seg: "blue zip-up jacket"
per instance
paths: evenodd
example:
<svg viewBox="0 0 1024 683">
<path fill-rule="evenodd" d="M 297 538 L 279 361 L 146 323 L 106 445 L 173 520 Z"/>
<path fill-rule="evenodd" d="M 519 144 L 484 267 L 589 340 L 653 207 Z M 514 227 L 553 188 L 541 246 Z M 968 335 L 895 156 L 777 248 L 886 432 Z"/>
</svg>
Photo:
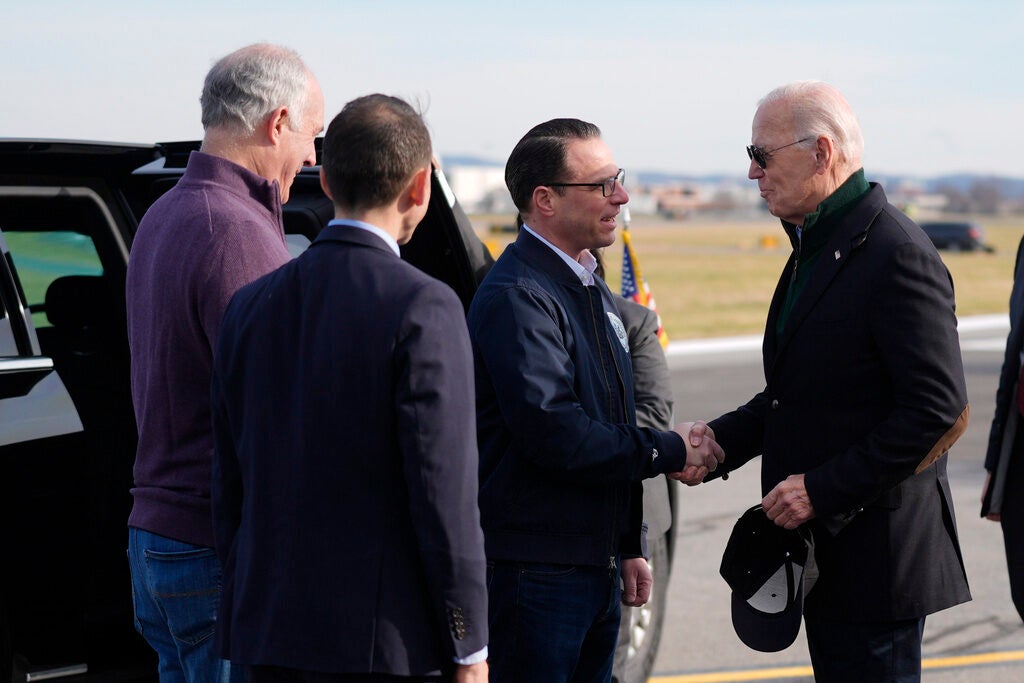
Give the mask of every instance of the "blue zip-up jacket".
<svg viewBox="0 0 1024 683">
<path fill-rule="evenodd" d="M 480 454 L 480 505 L 487 559 L 604 566 L 617 557 L 638 557 L 643 554 L 642 479 L 684 469 L 686 454 L 684 442 L 676 433 L 636 427 L 628 340 L 607 286 L 599 279 L 588 288 L 554 251 L 524 230 L 496 262 L 477 291 L 468 314 L 476 372 L 478 437 Z"/>
</svg>

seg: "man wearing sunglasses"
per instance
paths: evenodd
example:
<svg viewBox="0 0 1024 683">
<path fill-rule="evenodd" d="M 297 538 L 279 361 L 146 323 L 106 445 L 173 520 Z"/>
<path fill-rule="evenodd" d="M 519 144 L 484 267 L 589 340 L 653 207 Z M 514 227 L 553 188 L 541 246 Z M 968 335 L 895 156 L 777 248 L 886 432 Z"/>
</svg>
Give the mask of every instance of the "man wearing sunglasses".
<svg viewBox="0 0 1024 683">
<path fill-rule="evenodd" d="M 678 424 L 673 432 L 637 427 L 628 339 L 607 285 L 593 273 L 597 262 L 589 250 L 613 244 L 619 209 L 630 198 L 622 184 L 625 177 L 595 125 L 575 119 L 556 119 L 533 127 L 515 147 L 505 168 L 506 183 L 524 222 L 516 242 L 508 247 L 484 279 L 469 309 L 468 320 L 474 350 L 480 459 L 480 507 L 488 566 L 490 675 L 493 683 L 609 682 L 620 618 L 620 603 L 638 607 L 647 601 L 653 578 L 644 558 L 641 480 L 670 472 L 694 484 L 717 466 L 723 454 L 703 425 Z"/>
<path fill-rule="evenodd" d="M 760 103 L 753 121 L 748 178 L 756 180 L 770 212 L 779 218 L 794 247 L 770 306 L 763 343 L 766 387 L 742 407 L 708 423 L 728 456 L 723 470 L 731 470 L 761 454 L 763 506 L 770 519 L 790 530 L 801 526 L 813 533 L 819 577 L 804 604 L 804 623 L 816 680 L 863 682 L 920 681 L 924 616 L 971 599 L 956 533 L 952 500 L 946 473 L 948 449 L 968 425 L 969 412 L 958 340 L 952 279 L 926 234 L 888 201 L 880 185 L 866 182 L 861 162 L 863 143 L 859 124 L 847 101 L 836 88 L 820 82 L 797 82 L 773 90 Z"/>
</svg>

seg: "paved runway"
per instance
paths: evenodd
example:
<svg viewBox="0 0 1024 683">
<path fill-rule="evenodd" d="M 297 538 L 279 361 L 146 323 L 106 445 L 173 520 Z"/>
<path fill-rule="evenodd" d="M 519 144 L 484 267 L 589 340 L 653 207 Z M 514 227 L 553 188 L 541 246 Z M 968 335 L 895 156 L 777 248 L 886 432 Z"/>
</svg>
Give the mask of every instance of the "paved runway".
<svg viewBox="0 0 1024 683">
<path fill-rule="evenodd" d="M 973 601 L 927 618 L 924 640 L 926 670 L 922 679 L 929 683 L 978 682 L 1007 683 L 1024 681 L 1024 628 L 1010 602 L 1000 527 L 979 517 L 979 496 L 984 477 L 983 461 L 1008 323 L 1005 315 L 963 319 L 959 324 L 971 409 L 971 425 L 950 454 L 949 473 Z M 718 481 L 692 488 L 681 486 L 673 574 L 668 590 L 668 611 L 652 683 L 705 683 L 735 681 L 812 681 L 803 633 L 790 649 L 767 655 L 746 648 L 735 635 L 730 622 L 728 588 L 717 572 L 721 554 L 734 521 L 746 508 L 760 501 L 759 470 L 756 460 L 732 475 L 727 482 Z M 721 340 L 674 343 L 669 348 L 678 420 L 710 419 L 746 401 L 763 386 L 759 337 L 747 337 Z"/>
</svg>

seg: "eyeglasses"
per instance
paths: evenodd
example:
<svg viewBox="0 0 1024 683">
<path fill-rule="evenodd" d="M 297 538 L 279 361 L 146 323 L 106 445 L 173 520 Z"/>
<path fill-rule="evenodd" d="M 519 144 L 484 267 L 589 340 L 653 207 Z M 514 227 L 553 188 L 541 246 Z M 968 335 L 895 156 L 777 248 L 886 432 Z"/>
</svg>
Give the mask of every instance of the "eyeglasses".
<svg viewBox="0 0 1024 683">
<path fill-rule="evenodd" d="M 587 183 L 542 183 L 541 185 L 552 187 L 602 187 L 602 197 L 610 196 L 615 193 L 616 183 L 624 186 L 625 171 L 620 168 L 615 176 L 611 177 L 599 182 Z"/>
<path fill-rule="evenodd" d="M 813 137 L 806 137 L 795 142 L 775 148 L 771 150 L 764 150 L 757 146 L 751 145 L 746 147 L 748 157 L 756 163 L 762 170 L 766 169 L 768 161 L 772 154 L 780 150 L 793 146 L 811 139 Z"/>
</svg>

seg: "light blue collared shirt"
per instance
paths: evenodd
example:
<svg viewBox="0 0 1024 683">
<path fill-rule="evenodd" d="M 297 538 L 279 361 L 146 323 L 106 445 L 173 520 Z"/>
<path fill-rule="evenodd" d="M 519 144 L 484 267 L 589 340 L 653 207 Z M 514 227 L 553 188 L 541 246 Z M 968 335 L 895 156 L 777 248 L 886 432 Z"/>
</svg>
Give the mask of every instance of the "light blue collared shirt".
<svg viewBox="0 0 1024 683">
<path fill-rule="evenodd" d="M 594 273 L 598 263 L 589 250 L 584 250 L 580 257 L 579 261 L 574 260 L 568 255 L 539 234 L 524 222 L 522 228 L 526 230 L 532 235 L 555 252 L 573 271 L 577 275 L 584 286 L 592 286 L 594 283 Z"/>
<path fill-rule="evenodd" d="M 395 238 L 380 228 L 371 224 L 356 220 L 348 219 L 332 219 L 327 226 L 338 226 L 351 227 L 365 230 L 380 237 L 396 255 L 400 256 L 400 248 Z"/>
<path fill-rule="evenodd" d="M 328 226 L 337 226 L 350 227 L 365 230 L 381 238 L 391 249 L 396 255 L 400 256 L 400 248 L 396 240 L 389 234 L 380 228 L 371 224 L 360 221 L 349 219 L 334 219 L 328 222 Z M 462 665 L 469 665 L 479 663 L 485 661 L 488 656 L 488 649 L 486 645 L 484 648 L 463 658 L 453 657 L 455 663 Z"/>
</svg>

